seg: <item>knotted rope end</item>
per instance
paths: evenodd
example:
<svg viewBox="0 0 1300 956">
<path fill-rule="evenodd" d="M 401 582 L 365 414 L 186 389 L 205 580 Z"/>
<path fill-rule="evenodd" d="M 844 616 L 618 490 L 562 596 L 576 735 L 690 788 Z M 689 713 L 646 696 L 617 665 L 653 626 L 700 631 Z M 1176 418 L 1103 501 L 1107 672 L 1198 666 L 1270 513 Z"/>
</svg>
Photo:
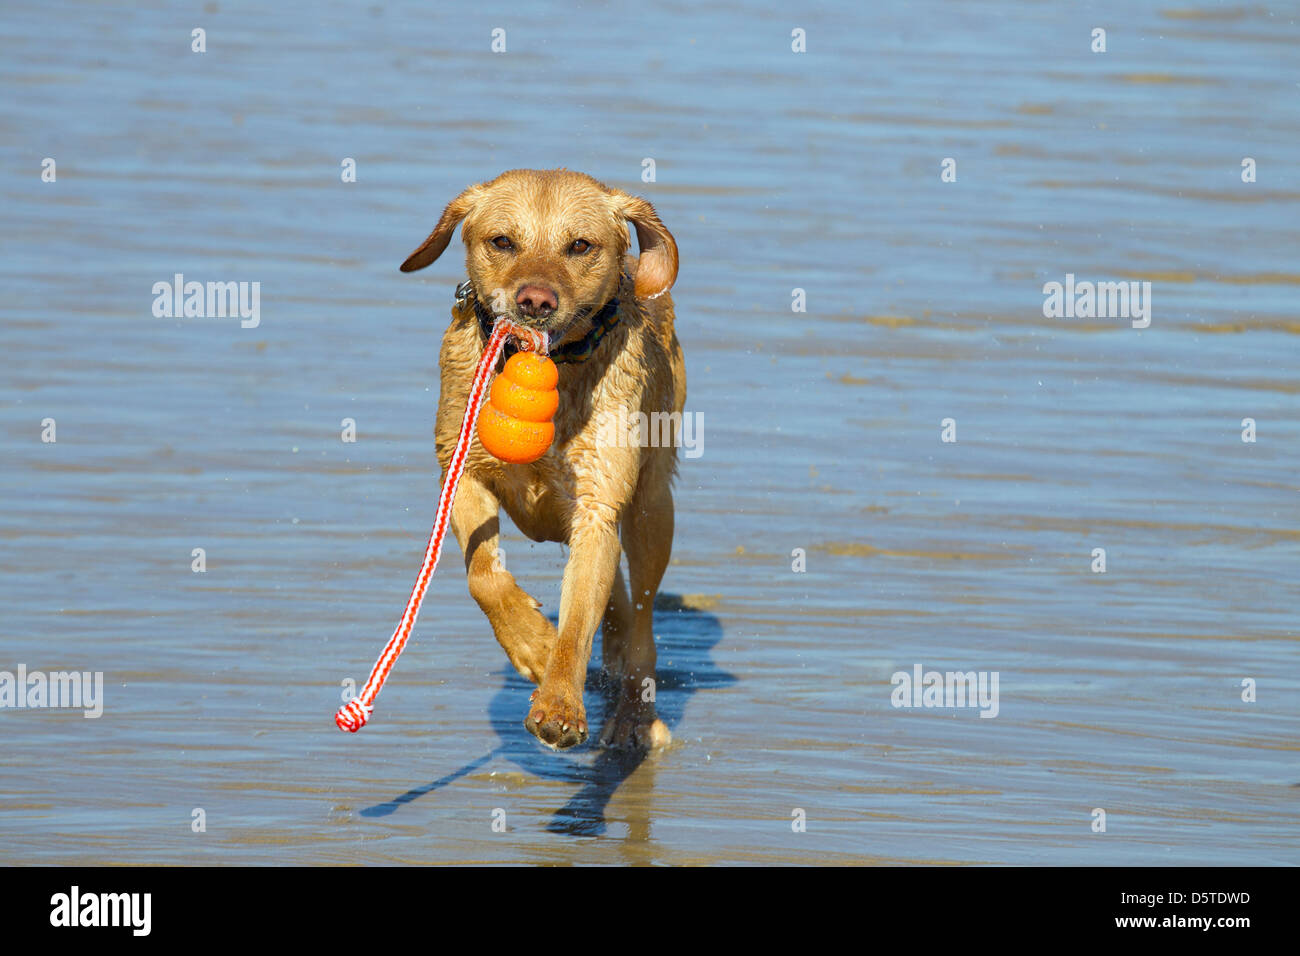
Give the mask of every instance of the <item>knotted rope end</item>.
<svg viewBox="0 0 1300 956">
<path fill-rule="evenodd" d="M 335 715 L 335 724 L 343 731 L 355 733 L 365 726 L 373 712 L 373 706 L 365 704 L 360 698 L 354 697 L 352 700 L 338 710 Z"/>
</svg>

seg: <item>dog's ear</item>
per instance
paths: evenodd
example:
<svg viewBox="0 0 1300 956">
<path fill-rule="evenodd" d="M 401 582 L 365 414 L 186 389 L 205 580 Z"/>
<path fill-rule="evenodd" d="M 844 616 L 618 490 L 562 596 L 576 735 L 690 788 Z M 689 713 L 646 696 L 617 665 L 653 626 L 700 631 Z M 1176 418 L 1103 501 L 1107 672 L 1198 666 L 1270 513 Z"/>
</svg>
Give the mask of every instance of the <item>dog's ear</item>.
<svg viewBox="0 0 1300 956">
<path fill-rule="evenodd" d="M 637 298 L 654 298 L 670 289 L 675 281 L 678 270 L 678 250 L 673 236 L 660 220 L 652 205 L 643 199 L 615 190 L 614 194 L 621 215 L 635 227 L 639 248 L 639 262 L 635 278 L 635 294 Z"/>
<path fill-rule="evenodd" d="M 472 208 L 479 197 L 481 186 L 475 185 L 468 188 L 448 204 L 434 229 L 421 246 L 414 251 L 400 266 L 401 272 L 412 272 L 426 267 L 435 261 L 445 250 L 456 228 Z"/>
</svg>

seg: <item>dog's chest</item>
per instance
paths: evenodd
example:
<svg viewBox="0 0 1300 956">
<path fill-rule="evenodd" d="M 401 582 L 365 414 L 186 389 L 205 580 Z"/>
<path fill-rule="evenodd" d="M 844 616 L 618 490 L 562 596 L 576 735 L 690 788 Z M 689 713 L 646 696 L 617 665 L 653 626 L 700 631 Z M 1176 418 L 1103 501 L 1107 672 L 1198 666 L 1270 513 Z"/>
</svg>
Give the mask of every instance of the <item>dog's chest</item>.
<svg viewBox="0 0 1300 956">
<path fill-rule="evenodd" d="M 573 480 L 564 460 L 552 451 L 538 461 L 527 465 L 487 466 L 482 478 L 520 531 L 533 540 L 567 542 L 575 498 Z"/>
</svg>

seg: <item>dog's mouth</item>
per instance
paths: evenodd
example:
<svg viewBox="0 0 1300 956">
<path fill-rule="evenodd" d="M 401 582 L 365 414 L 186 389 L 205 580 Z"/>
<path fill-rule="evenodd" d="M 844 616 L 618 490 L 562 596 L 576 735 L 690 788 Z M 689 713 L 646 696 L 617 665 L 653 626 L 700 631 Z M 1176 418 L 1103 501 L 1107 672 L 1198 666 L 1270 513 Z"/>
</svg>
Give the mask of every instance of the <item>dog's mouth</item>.
<svg viewBox="0 0 1300 956">
<path fill-rule="evenodd" d="M 512 321 L 526 327 L 546 332 L 552 345 L 556 345 L 569 338 L 582 335 L 592 316 L 599 312 L 601 306 L 583 306 L 575 309 L 552 313 L 546 316 L 529 315 L 518 309 L 512 310 Z"/>
<path fill-rule="evenodd" d="M 511 310 L 510 319 L 520 325 L 548 333 L 553 341 L 557 340 L 575 324 L 584 312 L 584 310 L 565 311 L 561 313 L 557 311 L 546 315 L 531 315 L 520 309 L 516 308 Z"/>
</svg>

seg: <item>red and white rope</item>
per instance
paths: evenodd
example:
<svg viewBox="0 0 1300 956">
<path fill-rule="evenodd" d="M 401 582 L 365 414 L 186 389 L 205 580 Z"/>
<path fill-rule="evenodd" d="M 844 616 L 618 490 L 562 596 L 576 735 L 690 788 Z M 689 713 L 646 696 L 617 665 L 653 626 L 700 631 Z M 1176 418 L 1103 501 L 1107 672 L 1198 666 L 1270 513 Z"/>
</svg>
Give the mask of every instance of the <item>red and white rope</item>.
<svg viewBox="0 0 1300 956">
<path fill-rule="evenodd" d="M 508 318 L 500 317 L 496 321 L 480 359 L 473 378 L 460 431 L 441 492 L 433 527 L 420 571 L 398 626 L 384 648 L 360 693 L 335 713 L 335 722 L 341 730 L 355 733 L 367 723 L 373 712 L 375 701 L 396 661 L 405 647 L 417 618 L 429 582 L 436 569 L 449 521 L 455 494 L 466 460 L 481 406 L 488 392 L 488 384 L 508 337 L 515 337 L 522 350 L 547 354 L 549 343 L 547 333 L 514 324 Z"/>
</svg>

